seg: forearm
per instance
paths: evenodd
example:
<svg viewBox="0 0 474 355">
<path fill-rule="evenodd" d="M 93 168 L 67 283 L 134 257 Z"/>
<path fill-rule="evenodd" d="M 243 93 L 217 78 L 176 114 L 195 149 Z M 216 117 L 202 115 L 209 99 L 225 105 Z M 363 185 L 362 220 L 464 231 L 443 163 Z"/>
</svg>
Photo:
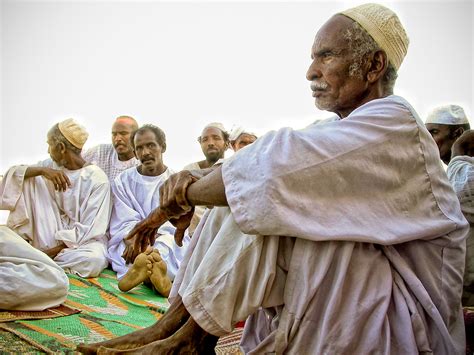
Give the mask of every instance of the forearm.
<svg viewBox="0 0 474 355">
<path fill-rule="evenodd" d="M 33 166 L 28 166 L 25 172 L 25 178 L 29 178 L 39 176 L 43 174 L 43 167 Z"/>
<path fill-rule="evenodd" d="M 55 247 L 48 249 L 42 251 L 52 259 L 54 259 L 65 247 L 66 249 L 66 246 L 62 241 L 61 244 Z"/>
<path fill-rule="evenodd" d="M 220 165 L 210 173 L 189 186 L 187 190 L 186 197 L 190 204 L 194 206 L 198 205 L 211 206 L 228 206 L 227 199 L 225 193 L 225 188 L 222 176 L 222 169 Z"/>
</svg>

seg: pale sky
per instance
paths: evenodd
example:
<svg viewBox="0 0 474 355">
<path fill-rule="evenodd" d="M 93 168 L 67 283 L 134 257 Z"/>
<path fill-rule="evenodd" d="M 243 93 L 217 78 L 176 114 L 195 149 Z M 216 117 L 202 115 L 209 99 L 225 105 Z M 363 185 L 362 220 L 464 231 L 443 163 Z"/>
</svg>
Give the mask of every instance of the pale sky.
<svg viewBox="0 0 474 355">
<path fill-rule="evenodd" d="M 91 134 L 85 148 L 110 141 L 110 128 L 115 117 L 125 114 L 135 117 L 140 124 L 152 123 L 162 128 L 167 135 L 168 149 L 164 156 L 165 163 L 177 171 L 189 163 L 203 158 L 196 138 L 207 123 L 218 120 L 230 129 L 234 123 L 243 125 L 260 133 L 286 126 L 300 128 L 331 114 L 316 110 L 305 75 L 310 62 L 310 51 L 315 32 L 332 14 L 363 2 L 359 1 L 256 2 L 250 1 L 231 2 L 85 1 L 5 1 L 1 3 L 1 65 L 0 175 L 13 164 L 32 163 L 47 158 L 46 133 L 53 124 L 71 116 L 86 126 Z M 397 12 L 411 40 L 407 56 L 400 70 L 395 93 L 407 98 L 423 119 L 434 106 L 449 103 L 461 104 L 473 123 L 473 3 L 469 1 L 380 1 Z"/>
</svg>

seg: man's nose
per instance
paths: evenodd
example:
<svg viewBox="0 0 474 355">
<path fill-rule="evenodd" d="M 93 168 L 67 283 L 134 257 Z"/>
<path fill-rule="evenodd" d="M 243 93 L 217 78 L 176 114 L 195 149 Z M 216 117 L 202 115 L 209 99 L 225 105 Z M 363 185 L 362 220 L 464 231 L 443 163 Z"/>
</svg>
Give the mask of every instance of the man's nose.
<svg viewBox="0 0 474 355">
<path fill-rule="evenodd" d="M 320 78 L 322 74 L 317 64 L 316 60 L 313 60 L 307 71 L 306 75 L 306 79 L 309 81 L 311 81 L 315 79 Z"/>
</svg>

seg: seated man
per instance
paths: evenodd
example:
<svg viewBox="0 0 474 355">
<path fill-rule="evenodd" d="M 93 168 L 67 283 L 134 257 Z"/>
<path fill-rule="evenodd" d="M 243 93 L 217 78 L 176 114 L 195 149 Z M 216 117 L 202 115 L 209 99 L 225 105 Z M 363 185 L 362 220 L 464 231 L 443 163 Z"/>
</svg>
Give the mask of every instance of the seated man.
<svg viewBox="0 0 474 355">
<path fill-rule="evenodd" d="M 470 225 L 470 229 L 466 245 L 466 264 L 464 278 L 463 305 L 471 307 L 474 306 L 474 131 L 470 130 L 464 132 L 454 143 L 451 149 L 452 154 L 447 170 L 448 178 L 456 193 L 460 202 L 462 211 Z"/>
<path fill-rule="evenodd" d="M 122 256 L 126 248 L 124 239 L 137 223 L 147 217 L 149 213 L 159 206 L 159 188 L 163 183 L 173 172 L 164 165 L 162 155 L 166 150 L 166 140 L 164 132 L 159 128 L 153 125 L 144 125 L 133 133 L 131 138 L 134 151 L 140 163 L 138 167 L 126 170 L 117 177 L 112 185 L 113 201 L 113 209 L 110 224 L 110 233 L 111 237 L 108 250 L 109 260 L 119 279 L 119 288 L 123 291 L 127 291 L 139 284 L 149 279 L 157 291 L 167 298 L 171 287 L 171 282 L 174 278 L 184 254 L 184 248 L 179 248 L 174 241 L 173 236 L 175 229 L 170 223 L 161 226 L 155 236 L 156 240 L 152 244 L 153 248 L 133 259 L 135 262 L 129 273 L 129 266 Z M 186 236 L 184 242 L 188 243 L 190 237 Z"/>
<path fill-rule="evenodd" d="M 47 134 L 48 151 L 51 158 L 32 166 L 21 165 L 11 167 L 6 173 L 0 184 L 0 209 L 10 210 L 6 225 L 37 248 L 43 251 L 68 272 L 84 277 L 96 277 L 107 266 L 106 251 L 107 239 L 105 235 L 108 226 L 111 210 L 111 202 L 110 185 L 104 172 L 96 165 L 88 165 L 81 155 L 81 150 L 88 136 L 84 128 L 71 119 L 67 119 L 53 126 Z"/>
<path fill-rule="evenodd" d="M 258 138 L 255 133 L 246 130 L 242 127 L 240 126 L 235 128 L 231 131 L 231 132 L 229 136 L 229 141 L 231 146 L 234 151 L 235 152 L 252 143 Z"/>
<path fill-rule="evenodd" d="M 220 159 L 224 158 L 225 152 L 229 146 L 229 134 L 221 123 L 214 122 L 207 125 L 204 128 L 201 134 L 197 139 L 201 147 L 201 149 L 205 157 L 205 160 L 200 161 L 188 164 L 182 170 L 191 170 L 206 169 L 211 167 Z"/>
<path fill-rule="evenodd" d="M 119 116 L 115 121 L 112 127 L 112 144 L 104 144 L 98 145 L 87 150 L 82 155 L 85 160 L 100 167 L 105 172 L 109 179 L 110 183 L 123 171 L 127 169 L 135 166 L 139 163 L 134 154 L 130 141 L 130 137 L 133 131 L 139 128 L 135 119 L 129 116 Z"/>
<path fill-rule="evenodd" d="M 229 146 L 229 134 L 221 123 L 213 122 L 206 125 L 197 140 L 200 143 L 201 149 L 206 159 L 198 162 L 191 163 L 185 166 L 182 170 L 195 170 L 208 169 L 214 166 L 219 160 L 224 158 L 224 155 Z M 192 235 L 204 213 L 206 209 L 205 206 L 195 206 L 194 215 L 189 228 L 190 235 Z"/>
<path fill-rule="evenodd" d="M 456 139 L 460 137 L 463 132 L 470 129 L 470 125 L 463 108 L 457 105 L 445 105 L 447 106 L 442 106 L 435 109 L 429 114 L 426 120 L 425 125 L 438 146 L 440 157 L 443 162 L 447 165 L 451 158 L 451 148 Z"/>
<path fill-rule="evenodd" d="M 0 226 L 0 309 L 13 310 L 38 311 L 57 306 L 65 301 L 68 291 L 69 281 L 64 271 L 45 254 L 32 246 L 6 226 Z"/>
<path fill-rule="evenodd" d="M 334 354 L 462 354 L 465 346 L 461 301 L 467 224 L 455 195 L 439 162 L 436 145 L 413 108 L 402 98 L 392 94 L 397 72 L 407 52 L 408 38 L 396 14 L 381 5 L 365 4 L 345 11 L 330 18 L 317 33 L 311 53 L 312 61 L 307 73 L 318 108 L 336 113 L 340 118 L 312 125 L 302 130 L 283 129 L 263 135 L 254 143 L 233 156 L 208 175 L 198 180 L 186 171 L 170 177 L 160 190 L 161 206 L 131 235 L 136 245 L 142 244 L 151 232 L 169 218 L 187 219 L 193 205 L 230 206 L 220 210 L 213 220 L 203 218 L 193 237 L 173 286 L 170 309 L 155 325 L 122 337 L 78 349 L 84 352 L 120 353 L 121 349 L 132 349 L 130 353 L 151 354 L 186 352 L 206 353 L 212 349 L 216 338 L 231 331 L 236 322 L 248 316 L 241 345 L 245 353 Z"/>
</svg>

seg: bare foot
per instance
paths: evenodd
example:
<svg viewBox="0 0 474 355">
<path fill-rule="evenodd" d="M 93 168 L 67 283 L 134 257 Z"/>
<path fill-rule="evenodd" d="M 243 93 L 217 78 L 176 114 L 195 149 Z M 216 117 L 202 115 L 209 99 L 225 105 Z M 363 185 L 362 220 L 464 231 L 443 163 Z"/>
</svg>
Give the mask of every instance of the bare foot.
<svg viewBox="0 0 474 355">
<path fill-rule="evenodd" d="M 173 302 L 168 310 L 161 319 L 151 326 L 117 338 L 93 344 L 79 344 L 76 350 L 84 354 L 96 354 L 100 347 L 116 349 L 134 349 L 161 339 L 165 339 L 171 335 L 177 330 L 182 327 L 189 318 L 189 314 L 183 304 L 181 298 L 177 298 L 175 302 Z"/>
<path fill-rule="evenodd" d="M 151 282 L 155 288 L 157 292 L 166 297 L 168 297 L 172 286 L 171 281 L 167 274 L 167 267 L 166 263 L 162 260 L 161 256 L 157 250 L 155 250 L 150 254 L 148 256 L 148 276 Z"/>
<path fill-rule="evenodd" d="M 152 342 L 147 345 L 128 350 L 113 349 L 104 347 L 100 347 L 97 354 L 141 354 L 143 355 L 150 354 L 170 355 L 175 354 L 215 354 L 214 349 L 217 342 L 218 338 L 206 332 L 190 317 L 189 317 L 188 321 L 175 333 L 165 339 Z"/>
<path fill-rule="evenodd" d="M 148 256 L 153 252 L 153 248 L 148 248 L 145 252 L 138 255 L 135 260 L 131 267 L 121 280 L 118 282 L 118 286 L 121 291 L 126 292 L 148 279 L 148 269 L 147 265 L 148 261 Z"/>
</svg>

